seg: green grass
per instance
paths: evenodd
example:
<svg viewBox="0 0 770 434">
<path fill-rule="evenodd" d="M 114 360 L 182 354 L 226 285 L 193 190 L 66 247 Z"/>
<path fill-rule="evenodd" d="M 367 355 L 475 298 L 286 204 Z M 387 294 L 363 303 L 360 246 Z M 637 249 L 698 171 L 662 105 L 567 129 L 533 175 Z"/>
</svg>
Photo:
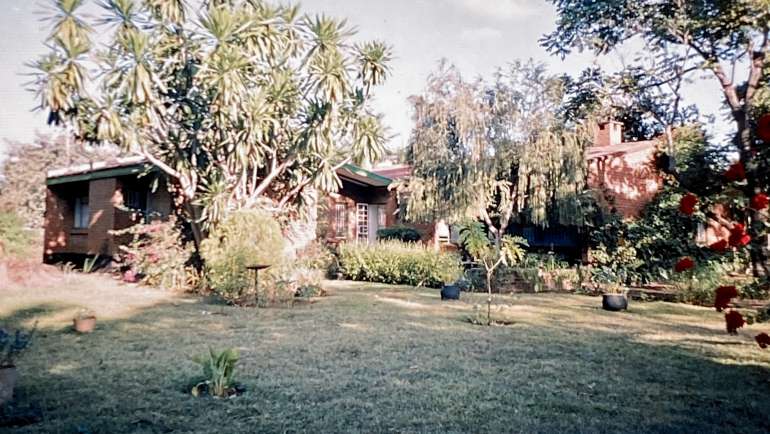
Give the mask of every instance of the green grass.
<svg viewBox="0 0 770 434">
<path fill-rule="evenodd" d="M 52 433 L 96 432 L 115 433 L 193 432 L 544 432 L 698 432 L 768 432 L 770 428 L 770 350 L 761 351 L 751 337 L 764 327 L 755 325 L 735 337 L 725 335 L 721 315 L 708 309 L 668 303 L 633 303 L 628 313 L 610 313 L 599 310 L 600 298 L 550 294 L 497 298 L 496 317 L 514 322 L 509 326 L 473 326 L 464 320 L 485 296 L 464 293 L 462 302 L 440 302 L 437 290 L 329 281 L 329 297 L 291 308 L 239 309 L 198 298 L 121 285 L 97 276 L 79 276 L 45 290 L 0 289 L 0 323 L 28 325 L 38 318 L 41 330 L 32 350 L 23 357 L 17 404 L 40 406 L 43 421 L 7 432 Z M 236 347 L 242 355 L 235 378 L 247 388 L 246 394 L 227 400 L 191 397 L 187 389 L 200 371 L 190 358 L 208 348 Z M 72 315 L 82 306 L 95 309 L 100 321 L 94 334 L 80 337 L 69 330 Z"/>
</svg>

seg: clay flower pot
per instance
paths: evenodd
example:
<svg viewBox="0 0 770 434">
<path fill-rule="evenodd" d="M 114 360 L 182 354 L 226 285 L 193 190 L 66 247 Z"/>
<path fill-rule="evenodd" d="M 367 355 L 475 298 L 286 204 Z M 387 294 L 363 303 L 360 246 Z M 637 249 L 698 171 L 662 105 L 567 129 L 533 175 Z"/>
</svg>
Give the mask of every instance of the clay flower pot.
<svg viewBox="0 0 770 434">
<path fill-rule="evenodd" d="M 79 333 L 91 333 L 95 329 L 96 323 L 96 316 L 86 316 L 84 317 L 78 317 L 73 319 L 74 329 Z"/>
<path fill-rule="evenodd" d="M 4 404 L 12 399 L 14 390 L 18 377 L 18 373 L 15 366 L 7 366 L 5 367 L 0 367 L 0 405 Z"/>
</svg>

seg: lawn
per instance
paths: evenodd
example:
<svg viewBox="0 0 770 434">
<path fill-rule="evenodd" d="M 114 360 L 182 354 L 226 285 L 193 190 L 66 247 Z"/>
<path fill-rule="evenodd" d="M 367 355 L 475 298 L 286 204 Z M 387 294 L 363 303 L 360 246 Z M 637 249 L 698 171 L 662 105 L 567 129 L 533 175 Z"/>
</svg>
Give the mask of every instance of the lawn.
<svg viewBox="0 0 770 434">
<path fill-rule="evenodd" d="M 6 325 L 29 324 L 38 319 L 40 331 L 32 349 L 21 362 L 22 380 L 17 392 L 16 407 L 37 409 L 42 421 L 5 431 L 34 433 L 273 432 L 693 432 L 770 432 L 770 350 L 761 351 L 751 339 L 760 326 L 752 326 L 736 337 L 725 335 L 722 316 L 708 309 L 670 303 L 633 303 L 628 313 L 607 313 L 598 308 L 600 300 L 594 297 L 549 294 L 499 297 L 498 318 L 514 322 L 508 326 L 481 327 L 464 321 L 483 296 L 465 294 L 462 302 L 441 302 L 436 290 L 328 281 L 329 297 L 287 308 L 243 309 L 222 305 L 206 299 L 117 284 L 107 278 L 74 275 L 42 289 L 0 289 L 0 322 Z M 190 359 L 210 347 L 237 347 L 242 355 L 236 378 L 247 388 L 245 394 L 230 399 L 194 398 L 187 389 L 200 370 Z M 78 336 L 69 330 L 72 315 L 82 306 L 94 308 L 101 319 L 93 335 Z"/>
</svg>

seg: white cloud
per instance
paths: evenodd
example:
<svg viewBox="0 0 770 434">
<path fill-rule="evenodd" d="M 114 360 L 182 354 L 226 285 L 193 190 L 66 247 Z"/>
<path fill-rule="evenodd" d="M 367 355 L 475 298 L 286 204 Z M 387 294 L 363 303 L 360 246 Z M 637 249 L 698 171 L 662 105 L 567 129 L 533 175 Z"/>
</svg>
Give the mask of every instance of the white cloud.
<svg viewBox="0 0 770 434">
<path fill-rule="evenodd" d="M 538 10 L 534 0 L 451 0 L 452 2 L 466 11 L 485 18 L 489 18 L 501 20 L 507 20 L 526 17 L 536 14 Z"/>
<path fill-rule="evenodd" d="M 498 39 L 502 37 L 502 32 L 497 29 L 489 27 L 480 27 L 476 28 L 471 28 L 465 29 L 460 33 L 460 37 L 463 41 L 474 42 L 482 42 L 494 40 Z"/>
</svg>

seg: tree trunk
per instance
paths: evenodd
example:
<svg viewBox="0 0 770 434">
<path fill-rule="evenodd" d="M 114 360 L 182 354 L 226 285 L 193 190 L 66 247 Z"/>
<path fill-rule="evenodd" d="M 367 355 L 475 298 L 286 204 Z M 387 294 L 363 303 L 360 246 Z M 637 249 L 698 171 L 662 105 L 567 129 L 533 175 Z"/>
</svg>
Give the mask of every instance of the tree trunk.
<svg viewBox="0 0 770 434">
<path fill-rule="evenodd" d="M 487 325 L 490 326 L 491 324 L 491 314 L 492 292 L 491 279 L 494 271 L 493 269 L 488 269 L 486 275 L 486 282 L 488 295 L 487 302 Z"/>
</svg>

